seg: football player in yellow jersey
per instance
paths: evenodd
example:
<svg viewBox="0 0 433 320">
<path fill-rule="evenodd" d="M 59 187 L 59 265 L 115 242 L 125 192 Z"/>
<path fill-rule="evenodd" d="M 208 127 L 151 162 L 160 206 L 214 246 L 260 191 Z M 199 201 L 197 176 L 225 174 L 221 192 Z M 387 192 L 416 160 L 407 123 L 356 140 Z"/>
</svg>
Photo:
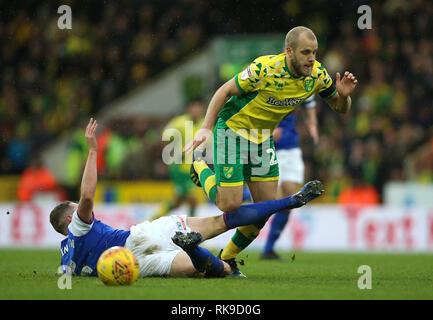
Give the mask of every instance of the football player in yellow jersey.
<svg viewBox="0 0 433 320">
<path fill-rule="evenodd" d="M 174 198 L 171 200 L 167 200 L 160 205 L 153 219 L 159 218 L 165 215 L 172 210 L 179 207 L 181 204 L 186 202 L 189 206 L 189 216 L 195 216 L 197 201 L 195 194 L 195 186 L 190 178 L 190 174 L 191 154 L 184 154 L 184 159 L 175 163 L 169 165 L 169 173 L 170 179 L 173 183 L 174 187 Z M 186 113 L 178 116 L 170 120 L 163 131 L 170 129 L 176 130 L 182 137 L 182 141 L 178 141 L 181 145 L 176 146 L 179 150 L 182 149 L 182 142 L 188 143 L 191 139 L 186 136 L 187 122 L 191 122 L 193 135 L 201 128 L 204 119 L 205 107 L 201 100 L 193 100 L 188 104 Z M 189 157 L 189 161 L 185 158 Z"/>
<path fill-rule="evenodd" d="M 347 70 L 342 76 L 337 72 L 335 85 L 326 70 L 316 59 L 318 40 L 311 29 L 301 26 L 291 29 L 287 34 L 285 40 L 285 52 L 277 55 L 270 55 L 257 58 L 250 66 L 220 87 L 210 101 L 202 127 L 197 133 L 194 138 L 183 150 L 188 153 L 202 146 L 209 138 L 211 134 L 210 128 L 216 124 L 214 132 L 214 162 L 215 174 L 198 156 L 191 167 L 191 178 L 197 185 L 202 186 L 208 197 L 224 212 L 230 212 L 238 209 L 242 202 L 244 180 L 248 185 L 254 202 L 262 202 L 275 199 L 278 182 L 278 162 L 275 156 L 272 133 L 282 119 L 300 105 L 307 98 L 316 93 L 324 99 L 333 110 L 339 113 L 349 112 L 351 105 L 350 95 L 358 84 L 355 76 Z M 238 228 L 231 240 L 221 253 L 221 258 L 230 264 L 233 276 L 243 276 L 235 262 L 236 255 L 255 239 L 266 221 L 257 224 Z M 314 188 L 322 189 L 322 185 Z"/>
</svg>

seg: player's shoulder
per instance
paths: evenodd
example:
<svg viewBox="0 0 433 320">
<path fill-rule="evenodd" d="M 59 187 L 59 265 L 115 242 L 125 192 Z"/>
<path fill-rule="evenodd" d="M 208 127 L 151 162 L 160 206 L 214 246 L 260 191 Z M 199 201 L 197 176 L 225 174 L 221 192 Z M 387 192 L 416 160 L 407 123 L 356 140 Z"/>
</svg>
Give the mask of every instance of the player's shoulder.
<svg viewBox="0 0 433 320">
<path fill-rule="evenodd" d="M 246 69 L 244 75 L 243 73 L 244 78 L 249 77 L 258 77 L 262 78 L 268 76 L 268 75 L 281 74 L 283 69 L 285 65 L 285 53 L 274 55 L 266 55 L 258 57 L 254 60 L 252 64 Z"/>
<path fill-rule="evenodd" d="M 328 74 L 326 68 L 317 60 L 315 60 L 313 67 L 312 74 L 310 74 L 314 77 L 319 78 L 323 78 L 327 77 Z"/>
<path fill-rule="evenodd" d="M 280 53 L 282 54 L 267 55 L 261 56 L 254 59 L 254 63 L 256 64 L 260 63 L 265 65 L 268 66 L 279 66 L 282 62 L 284 66 L 285 53 Z"/>
<path fill-rule="evenodd" d="M 71 222 L 68 227 L 68 234 L 70 233 L 71 234 L 75 237 L 83 236 L 85 235 L 91 230 L 95 223 L 99 222 L 95 219 L 90 223 L 85 221 L 79 217 L 77 211 L 74 211 Z"/>
</svg>

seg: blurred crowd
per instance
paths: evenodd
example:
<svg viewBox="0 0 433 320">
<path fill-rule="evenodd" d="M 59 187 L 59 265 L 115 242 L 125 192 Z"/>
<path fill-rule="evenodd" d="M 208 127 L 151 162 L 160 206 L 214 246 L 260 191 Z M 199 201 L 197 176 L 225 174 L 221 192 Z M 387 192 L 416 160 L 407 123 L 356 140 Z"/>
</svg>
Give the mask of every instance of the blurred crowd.
<svg viewBox="0 0 433 320">
<path fill-rule="evenodd" d="M 307 25 L 315 31 L 319 42 L 318 60 L 324 64 L 334 79 L 337 71 L 351 70 L 359 80 L 350 114 L 342 116 L 335 114 L 323 103 L 318 104 L 321 143 L 314 147 L 301 123 L 299 128 L 307 171 L 306 176 L 326 180 L 335 199 L 341 190 L 355 184 L 368 184 L 380 192 L 388 180 L 415 180 L 433 182 L 432 135 L 433 113 L 433 33 L 432 29 L 433 3 L 427 0 L 389 0 L 380 2 L 360 1 L 351 2 L 337 1 L 331 6 L 328 1 L 274 0 L 257 0 L 247 6 L 240 1 L 225 0 L 214 2 L 187 0 L 157 2 L 153 1 L 85 1 L 64 1 L 72 7 L 73 18 L 72 30 L 57 29 L 57 7 L 37 1 L 7 4 L 0 13 L 0 131 L 0 174 L 20 174 L 30 163 L 31 155 L 61 135 L 69 134 L 100 109 L 195 51 L 216 35 L 277 32 L 284 33 L 295 25 Z M 101 152 L 99 166 L 101 177 L 109 179 L 167 179 L 167 171 L 161 160 L 161 131 L 167 119 L 119 119 L 107 124 L 99 134 Z M 72 186 L 81 176 L 80 168 L 86 155 L 85 141 L 81 129 L 76 129 L 70 142 L 67 167 Z M 372 30 L 359 30 L 357 7 L 368 3 L 372 10 Z M 426 144 L 431 152 L 412 171 L 405 168 L 408 157 Z"/>
<path fill-rule="evenodd" d="M 326 105 L 321 104 L 319 114 L 321 141 L 317 147 L 313 147 L 304 133 L 303 138 L 303 148 L 310 174 L 327 181 L 334 198 L 337 198 L 341 190 L 356 185 L 373 186 L 381 195 L 385 183 L 390 180 L 397 181 L 409 180 L 433 183 L 433 42 L 433 33 L 430 27 L 433 16 L 433 3 L 429 1 L 385 1 L 380 5 L 372 4 L 373 25 L 371 30 L 361 31 L 353 27 L 355 21 L 349 17 L 336 24 L 338 36 L 329 40 L 325 51 L 321 52 L 321 60 L 332 76 L 338 71 L 349 70 L 355 74 L 360 81 L 353 98 L 352 112 L 344 116 L 335 115 Z M 418 162 L 416 170 L 410 170 L 407 165 L 421 147 L 429 147 L 430 153 Z M 316 30 L 327 30 L 330 20 L 322 20 L 323 25 Z"/>
<path fill-rule="evenodd" d="M 65 133 L 104 106 L 148 80 L 196 49 L 205 40 L 198 17 L 207 18 L 201 12 L 201 6 L 193 1 L 175 1 L 154 2 L 139 1 L 111 2 L 94 0 L 96 1 L 63 1 L 72 8 L 72 29 L 58 29 L 57 22 L 60 16 L 54 3 L 37 1 L 3 3 L 0 15 L 0 114 L 1 137 L 0 142 L 0 173 L 21 173 L 29 163 L 31 154 L 43 147 L 55 138 Z"/>
</svg>

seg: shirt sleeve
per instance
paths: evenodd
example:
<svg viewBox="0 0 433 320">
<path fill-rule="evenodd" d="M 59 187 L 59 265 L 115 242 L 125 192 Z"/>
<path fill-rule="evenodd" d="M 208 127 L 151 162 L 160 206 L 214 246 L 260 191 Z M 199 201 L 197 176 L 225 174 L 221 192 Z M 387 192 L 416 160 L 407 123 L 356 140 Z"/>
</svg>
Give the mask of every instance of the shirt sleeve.
<svg viewBox="0 0 433 320">
<path fill-rule="evenodd" d="M 335 85 L 332 80 L 332 79 L 326 69 L 321 65 L 318 68 L 318 80 L 320 84 L 318 91 L 320 96 L 325 99 L 331 97 L 336 94 L 337 91 Z"/>
<path fill-rule="evenodd" d="M 72 216 L 72 220 L 68 227 L 69 231 L 75 236 L 83 236 L 89 232 L 93 226 L 94 220 L 90 223 L 86 222 L 79 217 L 77 213 L 77 211 L 75 211 Z"/>
<path fill-rule="evenodd" d="M 263 75 L 264 75 L 262 63 L 258 60 L 253 61 L 246 69 L 239 73 L 235 77 L 235 81 L 237 86 L 239 90 L 243 93 L 255 92 L 261 88 Z"/>
<path fill-rule="evenodd" d="M 305 100 L 302 104 L 304 108 L 308 109 L 315 108 L 316 106 L 316 102 L 314 98 L 315 98 L 315 94 L 312 95 Z"/>
</svg>

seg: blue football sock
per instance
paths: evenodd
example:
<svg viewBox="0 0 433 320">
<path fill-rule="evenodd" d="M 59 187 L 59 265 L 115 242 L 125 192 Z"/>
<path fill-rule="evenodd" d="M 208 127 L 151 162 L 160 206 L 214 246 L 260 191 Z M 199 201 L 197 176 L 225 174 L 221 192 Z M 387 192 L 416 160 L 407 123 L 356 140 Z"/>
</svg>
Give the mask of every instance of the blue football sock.
<svg viewBox="0 0 433 320">
<path fill-rule="evenodd" d="M 274 216 L 272 220 L 270 229 L 265 246 L 263 252 L 263 253 L 267 253 L 274 250 L 273 249 L 274 245 L 276 241 L 277 241 L 287 222 L 290 214 L 290 210 L 285 210 L 277 212 Z"/>
<path fill-rule="evenodd" d="M 190 258 L 196 270 L 200 272 L 204 272 L 206 277 L 221 277 L 225 275 L 223 262 L 216 257 L 208 250 L 202 247 L 198 246 L 191 250 L 185 251 Z"/>
<path fill-rule="evenodd" d="M 289 196 L 289 197 L 277 200 L 271 200 L 263 202 L 242 205 L 236 210 L 223 214 L 224 222 L 228 228 L 235 228 L 241 226 L 253 224 L 262 221 L 266 219 L 274 213 L 287 208 L 291 208 L 291 206 L 296 206 L 298 203 L 293 196 Z"/>
</svg>

